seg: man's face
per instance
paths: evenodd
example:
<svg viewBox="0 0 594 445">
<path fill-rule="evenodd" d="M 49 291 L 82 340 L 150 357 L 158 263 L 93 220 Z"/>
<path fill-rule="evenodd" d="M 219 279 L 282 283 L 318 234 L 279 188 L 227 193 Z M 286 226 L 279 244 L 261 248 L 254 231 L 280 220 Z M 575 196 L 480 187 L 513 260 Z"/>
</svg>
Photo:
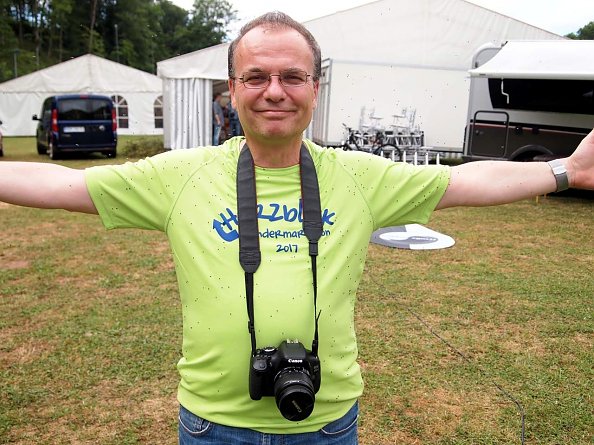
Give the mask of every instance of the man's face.
<svg viewBox="0 0 594 445">
<path fill-rule="evenodd" d="M 317 101 L 318 85 L 309 76 L 306 84 L 302 86 L 285 87 L 280 82 L 278 77 L 272 77 L 269 86 L 258 89 L 246 88 L 241 81 L 228 81 L 232 103 L 237 110 L 247 138 L 264 142 L 276 142 L 280 143 L 301 140 L 303 132 L 309 124 Z M 270 30 L 261 26 L 248 32 L 237 45 L 234 56 L 235 75 L 240 78 L 244 73 L 255 72 L 265 72 L 271 74 L 276 74 L 289 69 L 297 69 L 313 74 L 313 55 L 305 39 L 296 31 L 290 28 Z"/>
</svg>

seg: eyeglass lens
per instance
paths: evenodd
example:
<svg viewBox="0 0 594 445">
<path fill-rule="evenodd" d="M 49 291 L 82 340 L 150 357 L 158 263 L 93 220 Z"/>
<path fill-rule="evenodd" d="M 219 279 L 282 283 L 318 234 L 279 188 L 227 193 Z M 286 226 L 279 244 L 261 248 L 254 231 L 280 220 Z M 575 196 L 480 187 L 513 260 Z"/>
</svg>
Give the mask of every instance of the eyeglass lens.
<svg viewBox="0 0 594 445">
<path fill-rule="evenodd" d="M 280 72 L 279 74 L 271 74 L 264 72 L 256 72 L 244 73 L 240 79 L 247 88 L 262 88 L 266 86 L 270 83 L 272 77 L 279 77 L 280 83 L 284 86 L 303 86 L 307 81 L 308 75 L 305 71 L 297 70 L 288 70 Z"/>
</svg>

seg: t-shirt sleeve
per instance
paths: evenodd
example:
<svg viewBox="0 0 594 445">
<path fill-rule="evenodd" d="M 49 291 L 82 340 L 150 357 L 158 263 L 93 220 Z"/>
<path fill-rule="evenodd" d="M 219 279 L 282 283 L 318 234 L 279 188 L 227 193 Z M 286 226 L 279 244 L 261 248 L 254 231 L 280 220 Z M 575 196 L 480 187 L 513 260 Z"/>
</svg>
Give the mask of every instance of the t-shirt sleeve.
<svg viewBox="0 0 594 445">
<path fill-rule="evenodd" d="M 365 155 L 361 157 L 353 172 L 356 180 L 360 185 L 361 191 L 367 202 L 374 220 L 375 228 L 414 223 L 426 224 L 446 190 L 450 180 L 450 167 L 439 165 L 415 166 L 401 162 L 395 162 L 376 156 Z"/>
<path fill-rule="evenodd" d="M 85 176 L 88 189 L 91 197 L 98 211 L 104 226 L 109 229 L 118 228 L 138 228 L 165 231 L 169 214 L 184 179 L 182 175 L 175 174 L 179 170 L 167 173 L 167 164 L 173 162 L 175 155 L 171 156 L 167 153 L 135 162 L 129 162 L 121 165 L 99 166 L 86 169 Z"/>
</svg>

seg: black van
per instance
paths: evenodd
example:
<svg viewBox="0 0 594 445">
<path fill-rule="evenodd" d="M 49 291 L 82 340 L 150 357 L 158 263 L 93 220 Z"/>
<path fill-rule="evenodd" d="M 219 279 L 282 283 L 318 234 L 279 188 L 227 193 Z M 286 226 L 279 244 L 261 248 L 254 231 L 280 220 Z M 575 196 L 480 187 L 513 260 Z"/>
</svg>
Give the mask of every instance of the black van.
<svg viewBox="0 0 594 445">
<path fill-rule="evenodd" d="M 110 97 L 99 95 L 74 94 L 48 97 L 43 103 L 40 116 L 33 115 L 33 120 L 39 121 L 36 133 L 38 154 L 49 154 L 51 159 L 57 159 L 63 153 L 82 153 L 101 152 L 110 157 L 116 157 L 117 135 L 117 124 L 115 108 Z"/>
</svg>

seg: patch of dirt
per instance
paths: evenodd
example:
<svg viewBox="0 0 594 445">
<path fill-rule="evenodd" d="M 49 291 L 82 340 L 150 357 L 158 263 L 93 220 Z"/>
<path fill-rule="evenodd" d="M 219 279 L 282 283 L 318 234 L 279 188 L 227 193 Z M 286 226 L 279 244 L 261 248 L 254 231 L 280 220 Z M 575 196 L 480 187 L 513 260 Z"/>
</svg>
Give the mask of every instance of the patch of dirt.
<svg viewBox="0 0 594 445">
<path fill-rule="evenodd" d="M 82 399 L 63 400 L 60 405 L 39 410 L 29 407 L 25 416 L 39 420 L 11 430 L 9 438 L 15 438 L 14 444 L 29 445 L 63 443 L 83 445 L 130 443 L 130 437 L 135 437 L 135 443 L 142 444 L 177 445 L 177 436 L 175 428 L 178 409 L 175 393 L 165 396 L 155 393 L 146 395 L 134 390 L 129 391 L 121 389 L 116 381 L 103 381 L 98 387 L 90 388 Z"/>
<path fill-rule="evenodd" d="M 3 260 L 0 267 L 3 269 L 8 270 L 27 269 L 30 265 L 30 261 L 24 260 L 13 260 L 5 261 Z M 1 259 L 2 255 L 0 255 Z"/>
<path fill-rule="evenodd" d="M 24 365 L 40 359 L 40 357 L 45 356 L 56 348 L 55 346 L 47 342 L 40 341 L 36 339 L 29 338 L 26 342 L 21 344 L 17 347 L 7 352 L 3 352 L 0 348 L 0 363 L 4 362 L 13 365 L 15 364 L 20 365 Z"/>
</svg>

